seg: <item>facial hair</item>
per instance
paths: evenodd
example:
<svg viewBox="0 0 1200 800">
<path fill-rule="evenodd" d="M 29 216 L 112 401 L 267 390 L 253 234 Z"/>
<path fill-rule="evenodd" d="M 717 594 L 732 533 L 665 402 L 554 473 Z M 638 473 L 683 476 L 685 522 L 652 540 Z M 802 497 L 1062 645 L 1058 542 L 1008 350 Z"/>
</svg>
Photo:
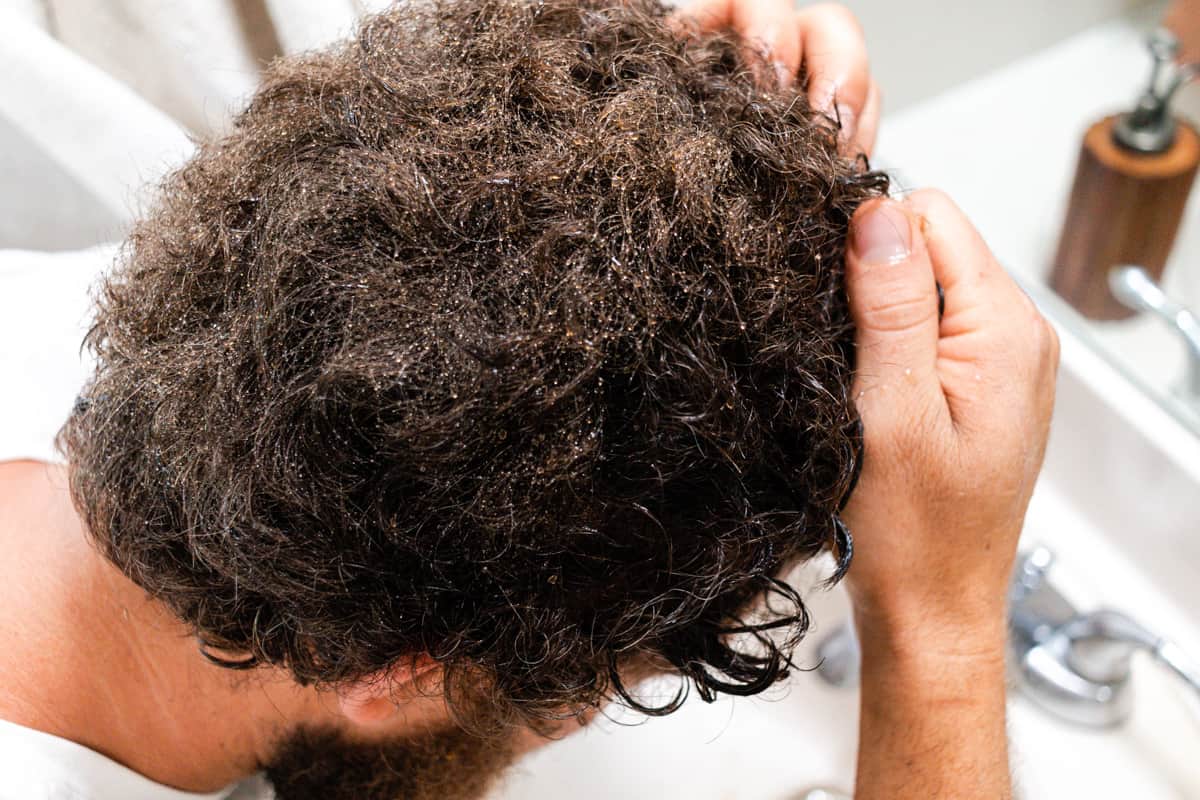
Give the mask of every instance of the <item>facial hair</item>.
<svg viewBox="0 0 1200 800">
<path fill-rule="evenodd" d="M 502 736 L 485 738 L 454 727 L 383 743 L 353 742 L 340 732 L 321 728 L 302 728 L 285 739 L 264 772 L 274 788 L 277 800 L 472 800 L 483 796 L 516 757 L 512 743 Z"/>
</svg>

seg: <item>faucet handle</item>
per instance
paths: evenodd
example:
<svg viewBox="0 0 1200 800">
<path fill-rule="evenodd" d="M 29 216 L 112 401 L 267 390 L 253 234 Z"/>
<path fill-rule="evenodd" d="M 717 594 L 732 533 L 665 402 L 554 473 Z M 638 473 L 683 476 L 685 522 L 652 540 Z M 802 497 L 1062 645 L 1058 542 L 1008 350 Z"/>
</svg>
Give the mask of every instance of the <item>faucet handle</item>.
<svg viewBox="0 0 1200 800">
<path fill-rule="evenodd" d="M 1048 572 L 1055 562 L 1055 556 L 1053 551 L 1043 545 L 1036 545 L 1032 550 L 1019 552 L 1010 587 L 1010 606 L 1018 603 L 1042 585 Z"/>
<path fill-rule="evenodd" d="M 1155 651 L 1156 659 L 1172 671 L 1200 695 L 1200 665 L 1190 659 L 1178 645 L 1168 640 L 1161 640 Z"/>
<path fill-rule="evenodd" d="M 1178 645 L 1156 634 L 1123 613 L 1108 609 L 1103 609 L 1079 616 L 1062 626 L 1059 633 L 1069 645 L 1065 654 L 1067 663 L 1079 674 L 1090 680 L 1098 682 L 1113 682 L 1128 679 L 1132 654 L 1141 651 L 1149 654 L 1157 661 L 1167 667 L 1194 690 L 1200 693 L 1200 666 L 1193 662 Z"/>
<path fill-rule="evenodd" d="M 1120 265 L 1112 268 L 1108 274 L 1109 289 L 1114 298 L 1131 310 L 1152 313 L 1173 329 L 1182 339 L 1188 352 L 1189 370 L 1187 394 L 1190 401 L 1200 401 L 1200 316 L 1186 306 L 1171 299 L 1142 267 L 1134 265 Z"/>
<path fill-rule="evenodd" d="M 1108 609 L 1099 610 L 1077 616 L 1063 625 L 1058 632 L 1067 645 L 1064 655 L 1067 662 L 1079 675 L 1096 682 L 1114 682 L 1126 680 L 1129 676 L 1131 656 L 1137 651 L 1156 652 L 1161 640 L 1139 623 L 1123 613 Z"/>
</svg>

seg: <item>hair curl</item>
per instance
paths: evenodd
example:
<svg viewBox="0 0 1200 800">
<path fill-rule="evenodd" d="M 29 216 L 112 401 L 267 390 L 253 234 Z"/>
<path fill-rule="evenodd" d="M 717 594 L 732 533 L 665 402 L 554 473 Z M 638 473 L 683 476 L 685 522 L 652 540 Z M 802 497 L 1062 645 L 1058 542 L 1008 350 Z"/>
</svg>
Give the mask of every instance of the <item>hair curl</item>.
<svg viewBox="0 0 1200 800">
<path fill-rule="evenodd" d="M 780 677 L 809 620 L 800 596 L 777 577 L 789 565 L 829 548 L 848 564 L 850 541 L 837 516 L 860 464 L 860 429 L 850 394 L 853 333 L 842 281 L 848 221 L 859 204 L 886 191 L 886 178 L 838 155 L 838 124 L 810 109 L 801 90 L 763 91 L 732 36 L 680 36 L 655 0 L 442 0 L 398 7 L 366 21 L 356 39 L 332 50 L 276 63 L 228 137 L 207 145 L 163 185 L 156 209 L 138 224 L 101 292 L 89 343 L 99 359 L 93 382 L 62 433 L 77 504 L 104 555 L 194 629 L 204 646 L 287 668 L 301 683 L 361 680 L 423 651 L 445 666 L 449 693 L 487 678 L 492 706 L 527 721 L 621 697 L 637 705 L 619 678 L 622 665 L 649 656 L 683 674 L 702 696 L 757 693 Z M 773 597 L 767 617 L 751 610 Z"/>
</svg>

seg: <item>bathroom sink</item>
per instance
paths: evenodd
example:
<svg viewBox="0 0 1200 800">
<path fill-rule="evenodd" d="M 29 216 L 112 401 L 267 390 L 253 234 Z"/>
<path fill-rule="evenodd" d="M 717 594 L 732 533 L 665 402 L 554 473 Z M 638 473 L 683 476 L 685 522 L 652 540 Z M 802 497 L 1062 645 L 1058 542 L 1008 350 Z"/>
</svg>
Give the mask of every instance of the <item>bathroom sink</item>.
<svg viewBox="0 0 1200 800">
<path fill-rule="evenodd" d="M 1145 77 L 1140 44 L 1147 19 L 1129 18 L 1105 25 L 1037 56 L 884 120 L 880 141 L 880 166 L 902 165 L 901 186 L 939 185 L 959 201 L 978 224 L 998 255 L 1058 326 L 1063 347 L 1056 412 L 1046 466 L 1029 511 L 1021 547 L 1043 545 L 1055 552 L 1054 582 L 1077 609 L 1117 608 L 1200 658 L 1200 442 L 1182 420 L 1129 380 L 1127 369 L 1097 354 L 1093 332 L 1080 325 L 1057 297 L 1041 286 L 1057 235 L 1081 133 L 1106 96 L 1114 98 L 1110 112 L 1135 96 Z M 531 755 L 494 794 L 495 798 L 558 798 L 566 789 L 578 800 L 657 798 L 786 800 L 816 787 L 850 792 L 856 751 L 857 690 L 828 685 L 814 672 L 801 672 L 766 697 L 722 700 L 707 706 L 695 698 L 674 716 L 652 720 L 625 712 Z M 1051 716 L 1014 684 L 1010 692 L 1011 761 L 1019 798 L 1079 797 L 1178 800 L 1200 796 L 1200 701 L 1162 668 L 1134 657 L 1134 711 L 1128 722 L 1108 730 L 1079 727 Z M 816 665 L 816 643 L 847 620 L 849 605 L 843 589 L 807 591 L 816 626 L 800 650 L 799 664 Z M 1092 83 L 1053 94 L 1040 88 L 1089 70 Z M 1152 366 L 1163 373 L 1176 367 L 1168 341 Z M 814 587 L 822 573 L 818 563 L 799 572 L 797 584 Z M 1200 216 L 1195 202 L 1188 213 L 1200 253 Z M 1117 47 L 1133 47 L 1128 57 L 1113 55 Z"/>
</svg>

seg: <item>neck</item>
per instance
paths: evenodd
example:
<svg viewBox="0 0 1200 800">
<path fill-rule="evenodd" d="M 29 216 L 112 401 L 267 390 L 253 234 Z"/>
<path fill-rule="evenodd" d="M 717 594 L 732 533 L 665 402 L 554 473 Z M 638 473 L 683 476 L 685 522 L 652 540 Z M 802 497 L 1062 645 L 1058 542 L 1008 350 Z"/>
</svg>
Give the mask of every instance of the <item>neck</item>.
<svg viewBox="0 0 1200 800">
<path fill-rule="evenodd" d="M 212 665 L 202 657 L 190 632 L 92 548 L 68 494 L 66 469 L 33 462 L 0 463 L 0 546 L 13 555 L 0 564 L 0 703 L 1 718 L 81 743 L 160 783 L 189 791 L 215 791 L 258 770 L 291 720 L 330 717 L 316 693 L 301 688 L 279 673 L 262 669 L 240 674 Z"/>
</svg>

